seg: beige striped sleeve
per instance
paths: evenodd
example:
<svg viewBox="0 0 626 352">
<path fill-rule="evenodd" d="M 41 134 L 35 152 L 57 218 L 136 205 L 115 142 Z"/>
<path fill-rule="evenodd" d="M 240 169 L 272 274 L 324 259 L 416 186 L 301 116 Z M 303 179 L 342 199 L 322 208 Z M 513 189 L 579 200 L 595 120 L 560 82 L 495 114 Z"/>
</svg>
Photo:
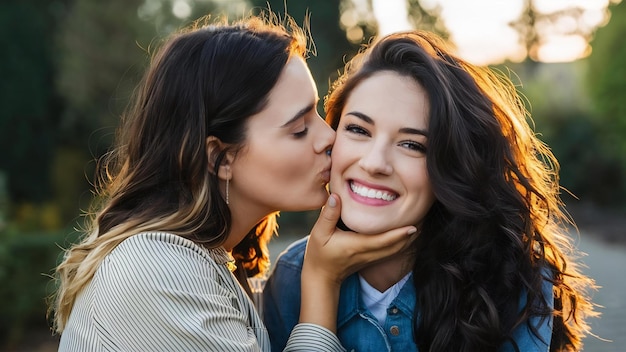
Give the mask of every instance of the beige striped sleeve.
<svg viewBox="0 0 626 352">
<path fill-rule="evenodd" d="M 321 326 L 315 324 L 301 323 L 295 326 L 291 333 L 284 351 L 289 352 L 344 352 L 346 351 L 340 343 L 336 335 L 329 330 Z"/>
<path fill-rule="evenodd" d="M 87 346 L 108 351 L 262 351 L 254 331 L 250 323 L 248 313 L 237 294 L 225 280 L 233 276 L 224 268 L 226 275 L 197 247 L 186 240 L 178 241 L 174 235 L 164 234 L 134 235 L 120 244 L 104 261 L 86 290 L 81 306 L 75 306 L 72 315 L 76 315 L 75 323 L 70 322 L 68 336 L 62 336 L 60 351 L 78 351 Z M 85 342 L 87 336 L 93 340 Z"/>
</svg>

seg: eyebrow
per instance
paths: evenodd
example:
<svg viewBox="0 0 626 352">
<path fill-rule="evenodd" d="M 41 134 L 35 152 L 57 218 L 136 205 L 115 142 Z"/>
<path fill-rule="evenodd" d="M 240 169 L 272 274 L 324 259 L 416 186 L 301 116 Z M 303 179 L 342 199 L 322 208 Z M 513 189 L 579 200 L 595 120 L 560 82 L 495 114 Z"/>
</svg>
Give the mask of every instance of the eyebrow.
<svg viewBox="0 0 626 352">
<path fill-rule="evenodd" d="M 308 113 L 313 110 L 316 104 L 312 103 L 300 110 L 288 121 L 280 127 L 286 127 L 288 126 Z"/>
<path fill-rule="evenodd" d="M 421 135 L 428 137 L 428 132 L 426 131 L 427 130 L 404 127 L 399 129 L 400 134 L 401 133 Z M 369 124 L 374 125 L 375 125 L 375 123 L 373 119 L 365 114 L 356 111 L 352 111 L 345 114 L 347 115 L 351 115 L 356 117 Z"/>
</svg>

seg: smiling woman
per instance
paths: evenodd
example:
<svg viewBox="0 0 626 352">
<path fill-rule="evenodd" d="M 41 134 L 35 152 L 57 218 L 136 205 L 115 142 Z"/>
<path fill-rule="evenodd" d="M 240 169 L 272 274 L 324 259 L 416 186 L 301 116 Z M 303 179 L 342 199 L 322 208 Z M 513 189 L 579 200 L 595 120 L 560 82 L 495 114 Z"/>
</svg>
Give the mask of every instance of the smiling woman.
<svg viewBox="0 0 626 352">
<path fill-rule="evenodd" d="M 440 38 L 426 31 L 399 32 L 380 38 L 349 62 L 326 101 L 327 120 L 338 133 L 333 148 L 330 190 L 343 200 L 341 219 L 343 227 L 376 237 L 376 233 L 396 226 L 414 224 L 420 234 L 401 254 L 370 263 L 342 283 L 337 316 L 337 335 L 346 349 L 362 351 L 578 351 L 588 328 L 585 318 L 595 315 L 589 296 L 594 281 L 578 272 L 559 195 L 558 163 L 550 151 L 536 136 L 526 121 L 527 113 L 511 81 L 486 68 L 476 67 L 455 56 Z M 300 294 L 292 288 L 299 282 L 307 238 L 293 244 L 279 257 L 264 293 L 264 316 L 274 350 L 280 350 L 299 314 Z"/>
<path fill-rule="evenodd" d="M 333 165 L 331 175 L 330 190 L 340 196 L 343 201 L 342 220 L 347 227 L 358 232 L 372 234 L 388 228 L 391 222 L 402 226 L 416 224 L 428 212 L 434 201 L 434 196 L 428 175 L 426 160 L 426 153 L 428 145 L 428 122 L 429 110 L 428 95 L 421 85 L 410 79 L 391 71 L 384 71 L 373 75 L 355 88 L 346 101 L 337 129 L 337 135 L 333 151 Z M 389 287 L 378 287 L 381 292 Z"/>
</svg>

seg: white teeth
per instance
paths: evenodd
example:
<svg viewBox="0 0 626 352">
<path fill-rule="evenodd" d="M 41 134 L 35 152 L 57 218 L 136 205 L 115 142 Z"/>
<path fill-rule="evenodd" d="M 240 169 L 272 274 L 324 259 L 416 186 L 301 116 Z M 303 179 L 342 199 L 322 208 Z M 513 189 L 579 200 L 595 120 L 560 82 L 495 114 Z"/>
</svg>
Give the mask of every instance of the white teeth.
<svg viewBox="0 0 626 352">
<path fill-rule="evenodd" d="M 381 199 L 386 201 L 390 201 L 394 200 L 397 196 L 393 194 L 386 192 L 378 190 L 371 189 L 363 186 L 354 185 L 351 181 L 350 187 L 353 192 L 361 196 L 369 198 L 377 199 Z"/>
</svg>

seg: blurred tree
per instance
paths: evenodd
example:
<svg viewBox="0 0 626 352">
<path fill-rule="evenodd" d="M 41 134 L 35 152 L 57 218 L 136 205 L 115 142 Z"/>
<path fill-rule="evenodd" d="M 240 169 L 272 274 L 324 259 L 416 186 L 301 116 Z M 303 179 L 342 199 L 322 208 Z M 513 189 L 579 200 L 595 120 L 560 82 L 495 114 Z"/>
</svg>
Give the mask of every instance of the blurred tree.
<svg viewBox="0 0 626 352">
<path fill-rule="evenodd" d="M 7 216 L 9 212 L 9 200 L 6 173 L 0 170 L 0 234 L 5 230 L 7 223 Z"/>
<path fill-rule="evenodd" d="M 615 144 L 617 155 L 626 155 L 626 115 L 626 106 L 622 101 L 626 91 L 626 51 L 623 37 L 626 32 L 626 1 L 611 7 L 611 20 L 605 27 L 600 29 L 592 42 L 593 54 L 589 57 L 588 84 L 589 91 L 593 99 L 595 108 L 606 129 L 606 138 L 611 140 L 611 144 Z"/>
<path fill-rule="evenodd" d="M 126 105 L 146 61 L 146 51 L 155 35 L 154 31 L 149 24 L 138 20 L 137 10 L 144 0 L 111 1 L 103 2 L 95 0 L 83 0 L 72 2 L 65 10 L 63 24 L 58 36 L 58 53 L 56 57 L 58 70 L 57 90 L 67 104 L 60 121 L 60 133 L 63 145 L 86 148 L 95 131 L 105 128 L 105 132 L 95 132 L 97 138 L 105 138 L 91 151 L 98 155 L 109 146 L 114 128 L 121 112 Z"/>
<path fill-rule="evenodd" d="M 131 0 L 102 2 L 97 0 L 75 0 L 65 9 L 63 25 L 58 36 L 59 49 L 57 57 L 58 76 L 57 89 L 67 104 L 61 118 L 61 129 L 63 145 L 84 148 L 88 145 L 93 154 L 100 155 L 109 147 L 120 115 L 126 106 L 155 46 L 159 45 L 159 40 L 196 18 L 212 12 L 224 12 L 217 1 L 153 0 Z"/>
<path fill-rule="evenodd" d="M 57 72 L 55 87 L 64 104 L 57 125 L 58 141 L 50 167 L 50 174 L 56 204 L 60 209 L 61 223 L 67 225 L 75 219 L 81 209 L 87 209 L 89 190 L 95 164 L 89 160 L 102 155 L 110 146 L 120 113 L 125 106 L 147 58 L 146 49 L 155 35 L 151 24 L 138 20 L 137 11 L 143 0 L 112 1 L 102 2 L 91 0 L 72 0 L 59 10 L 61 18 L 59 30 L 55 33 L 56 53 L 54 58 Z"/>
<path fill-rule="evenodd" d="M 449 33 L 441 18 L 441 13 L 442 9 L 440 3 L 430 8 L 426 8 L 421 5 L 420 0 L 407 0 L 407 4 L 409 13 L 409 20 L 413 25 L 414 28 L 428 30 L 436 32 L 444 38 L 449 38 Z"/>
<path fill-rule="evenodd" d="M 307 60 L 318 87 L 318 92 L 322 99 L 328 91 L 329 83 L 338 77 L 338 73 L 343 67 L 345 63 L 357 50 L 358 46 L 349 42 L 339 25 L 340 21 L 339 6 L 336 1 L 325 1 L 303 0 L 290 1 L 280 0 L 252 0 L 251 4 L 254 9 L 270 9 L 275 13 L 280 15 L 286 13 L 295 19 L 301 27 L 309 14 L 310 28 L 314 46 L 311 57 Z"/>
<path fill-rule="evenodd" d="M 159 36 L 165 36 L 191 21 L 206 16 L 213 18 L 229 18 L 244 14 L 249 5 L 246 0 L 144 0 L 137 10 L 137 14 L 139 19 L 150 24 L 156 31 Z"/>
<path fill-rule="evenodd" d="M 497 67 L 504 72 L 515 72 L 509 75 L 517 85 L 528 110 L 532 113 L 532 123 L 540 139 L 548 144 L 560 163 L 560 183 L 564 190 L 561 198 L 570 206 L 580 202 L 608 207 L 617 205 L 624 200 L 623 175 L 615 154 L 607 152 L 601 125 L 595 117 L 585 82 L 588 71 L 588 59 L 564 63 L 544 63 L 527 60 L 520 63 L 508 63 Z"/>
<path fill-rule="evenodd" d="M 159 40 L 194 19 L 204 15 L 217 7 L 213 1 L 201 1 L 193 2 L 161 0 L 131 0 L 102 2 L 97 0 L 74 0 L 61 9 L 62 25 L 56 37 L 57 45 L 56 65 L 58 72 L 56 87 L 65 104 L 58 125 L 59 146 L 55 153 L 51 177 L 58 204 L 64 221 L 74 218 L 80 208 L 85 209 L 89 200 L 89 186 L 88 179 L 92 179 L 95 163 L 89 161 L 99 157 L 110 148 L 120 116 L 126 106 L 155 46 L 159 46 Z"/>
<path fill-rule="evenodd" d="M 622 2 L 611 7 L 611 19 L 606 26 L 598 30 L 592 43 L 593 53 L 588 59 L 589 66 L 587 78 L 587 86 L 593 101 L 593 105 L 596 112 L 597 122 L 603 142 L 603 149 L 599 151 L 620 161 L 618 169 L 621 175 L 626 175 L 626 106 L 623 102 L 626 91 L 626 50 L 623 37 L 626 32 L 626 2 Z M 626 181 L 625 177 L 620 177 L 621 183 L 620 195 L 622 205 L 626 205 Z"/>
<path fill-rule="evenodd" d="M 5 172 L 10 199 L 14 202 L 32 201 L 37 202 L 44 200 L 51 194 L 48 172 L 56 141 L 55 135 L 60 105 L 59 98 L 55 95 L 53 82 L 55 78 L 52 59 L 53 51 L 53 35 L 58 23 L 56 10 L 63 5 L 64 1 L 49 1 L 44 3 L 34 0 L 9 0 L 0 2 L 0 45 L 3 49 L 4 54 L 0 56 L 0 68 L 2 78 L 0 82 L 0 139 L 0 169 Z"/>
<path fill-rule="evenodd" d="M 346 31 L 346 35 L 349 40 L 354 43 L 365 43 L 369 42 L 370 38 L 379 34 L 379 27 L 376 16 L 373 9 L 373 0 L 340 0 L 341 17 L 340 26 Z M 419 0 L 406 0 L 408 22 L 416 29 L 421 29 L 436 32 L 444 38 L 449 38 L 449 33 L 441 19 L 441 5 L 436 3 L 429 7 L 424 7 Z"/>
<path fill-rule="evenodd" d="M 588 44 L 597 28 L 597 24 L 588 20 L 588 17 L 599 15 L 605 17 L 609 15 L 605 14 L 598 14 L 597 11 L 603 11 L 596 9 L 590 9 L 572 4 L 564 8 L 551 12 L 540 12 L 535 5 L 536 0 L 524 0 L 523 10 L 517 20 L 510 23 L 511 27 L 519 33 L 521 43 L 526 50 L 526 55 L 535 62 L 540 61 L 539 48 L 550 40 L 552 36 L 579 36 Z M 587 53 L 591 51 L 587 46 Z"/>
</svg>

